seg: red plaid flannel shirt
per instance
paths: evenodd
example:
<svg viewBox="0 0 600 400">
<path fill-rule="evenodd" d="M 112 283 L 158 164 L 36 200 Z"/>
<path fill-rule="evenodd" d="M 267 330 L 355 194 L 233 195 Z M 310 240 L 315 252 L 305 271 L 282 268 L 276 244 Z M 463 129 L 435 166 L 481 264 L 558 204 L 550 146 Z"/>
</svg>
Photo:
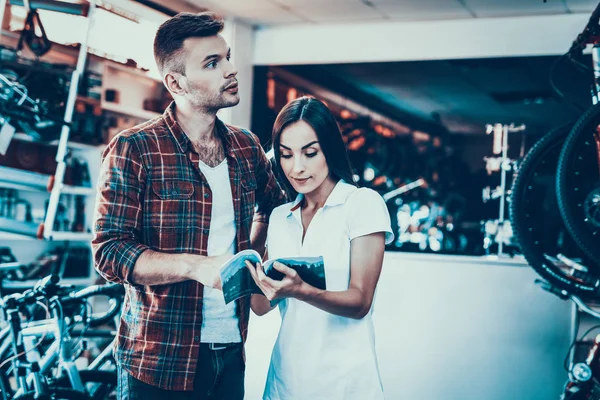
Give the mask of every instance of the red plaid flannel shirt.
<svg viewBox="0 0 600 400">
<path fill-rule="evenodd" d="M 99 179 L 94 228 L 95 234 L 92 244 L 96 269 L 108 281 L 125 283 L 126 295 L 117 340 L 115 356 L 119 364 L 139 380 L 167 390 L 192 390 L 199 351 L 202 316 L 202 285 L 194 281 L 155 286 L 141 286 L 131 281 L 132 271 L 139 255 L 147 249 L 168 253 L 188 253 L 206 255 L 211 218 L 212 196 L 210 188 L 199 168 L 199 156 L 175 119 L 173 102 L 162 116 L 120 133 L 113 139 L 104 152 Z M 216 129 L 224 145 L 228 163 L 237 232 L 236 242 L 238 251 L 248 248 L 252 221 L 267 222 L 271 210 L 284 202 L 284 197 L 256 136 L 247 130 L 226 125 L 217 119 Z M 249 316 L 249 296 L 237 302 L 240 332 L 245 342 Z"/>
</svg>

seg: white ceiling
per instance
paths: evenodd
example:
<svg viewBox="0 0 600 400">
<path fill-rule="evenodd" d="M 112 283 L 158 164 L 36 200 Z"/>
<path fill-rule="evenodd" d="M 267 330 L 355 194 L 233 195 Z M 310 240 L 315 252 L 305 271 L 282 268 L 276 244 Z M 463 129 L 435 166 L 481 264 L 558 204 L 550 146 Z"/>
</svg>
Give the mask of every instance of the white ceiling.
<svg viewBox="0 0 600 400">
<path fill-rule="evenodd" d="M 416 21 L 430 20 L 520 16 L 583 13 L 591 13 L 598 0 L 549 0 L 545 3 L 541 0 L 183 0 L 196 8 L 205 8 L 228 16 L 232 16 L 255 25 L 276 25 L 296 23 L 312 23 L 319 24 L 357 22 L 371 22 L 379 20 Z M 162 0 L 163 4 L 169 2 Z"/>
</svg>

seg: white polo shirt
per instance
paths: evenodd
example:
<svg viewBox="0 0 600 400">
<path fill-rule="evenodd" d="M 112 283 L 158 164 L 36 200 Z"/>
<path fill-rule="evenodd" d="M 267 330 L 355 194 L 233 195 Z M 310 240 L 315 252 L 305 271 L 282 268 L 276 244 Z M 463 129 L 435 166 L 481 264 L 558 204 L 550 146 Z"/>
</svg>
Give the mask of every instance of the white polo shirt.
<svg viewBox="0 0 600 400">
<path fill-rule="evenodd" d="M 282 321 L 279 334 L 272 355 L 263 398 L 267 400 L 305 400 L 325 399 L 330 400 L 383 399 L 383 392 L 377 362 L 372 314 L 373 309 L 363 318 L 359 320 L 333 315 L 296 299 L 284 299 L 279 305 Z M 299 204 L 303 196 L 299 195 L 295 201 L 276 208 L 271 215 L 268 230 L 267 244 L 269 258 L 301 256 L 323 256 L 324 260 L 327 290 L 338 291 L 348 290 L 350 279 L 350 244 L 352 239 L 377 232 L 386 232 L 386 244 L 393 240 L 388 211 L 381 196 L 371 189 L 355 187 L 341 180 L 336 185 L 323 207 L 317 211 L 308 228 L 302 244 L 303 229 Z"/>
</svg>

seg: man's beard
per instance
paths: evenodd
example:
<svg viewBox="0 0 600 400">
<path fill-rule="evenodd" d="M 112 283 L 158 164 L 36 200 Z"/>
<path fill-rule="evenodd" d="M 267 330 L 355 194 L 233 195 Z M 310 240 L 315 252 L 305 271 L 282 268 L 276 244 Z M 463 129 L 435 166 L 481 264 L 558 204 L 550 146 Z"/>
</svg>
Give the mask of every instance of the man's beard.
<svg viewBox="0 0 600 400">
<path fill-rule="evenodd" d="M 195 108 L 205 110 L 211 112 L 216 112 L 221 109 L 224 108 L 232 107 L 238 104 L 240 100 L 239 95 L 227 95 L 227 92 L 221 90 L 217 93 L 211 96 L 208 96 L 199 89 L 194 89 L 190 96 L 190 101 Z"/>
</svg>

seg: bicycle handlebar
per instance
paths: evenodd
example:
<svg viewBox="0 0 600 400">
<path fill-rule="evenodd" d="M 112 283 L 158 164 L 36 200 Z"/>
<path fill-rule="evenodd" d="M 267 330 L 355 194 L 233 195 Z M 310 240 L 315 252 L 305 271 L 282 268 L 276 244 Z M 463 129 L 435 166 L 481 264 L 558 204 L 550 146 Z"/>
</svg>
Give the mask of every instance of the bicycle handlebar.
<svg viewBox="0 0 600 400">
<path fill-rule="evenodd" d="M 117 314 L 121 308 L 124 291 L 124 287 L 120 284 L 112 283 L 113 284 L 95 285 L 70 294 L 60 299 L 61 304 L 66 305 L 74 303 L 80 303 L 91 297 L 102 295 L 107 296 L 112 300 L 110 308 L 105 312 L 99 315 L 92 315 L 88 317 L 87 321 L 91 327 L 98 327 L 112 320 Z"/>
<path fill-rule="evenodd" d="M 571 299 L 581 310 L 594 317 L 600 319 L 600 312 L 598 312 L 592 309 L 583 302 L 579 297 L 575 296 L 571 296 Z"/>
<path fill-rule="evenodd" d="M 535 283 L 545 290 L 557 296 L 562 300 L 571 300 L 577 305 L 579 309 L 596 318 L 600 319 L 600 313 L 592 309 L 582 301 L 580 297 L 570 294 L 566 290 L 559 289 L 553 286 L 547 282 L 539 279 L 535 279 Z"/>
<path fill-rule="evenodd" d="M 123 285 L 115 283 L 109 283 L 111 284 L 95 285 L 91 286 L 70 294 L 66 300 L 66 301 L 70 301 L 67 299 L 82 300 L 91 297 L 99 295 L 104 295 L 113 298 L 124 294 L 124 289 Z"/>
<path fill-rule="evenodd" d="M 27 290 L 22 293 L 17 293 L 5 296 L 3 299 L 3 308 L 13 309 L 20 308 L 24 306 L 33 304 L 40 299 L 49 298 L 55 295 L 59 288 L 62 288 L 57 284 L 60 279 L 57 275 L 50 275 L 38 281 L 32 289 Z"/>
<path fill-rule="evenodd" d="M 48 299 L 52 299 L 65 307 L 84 303 L 88 298 L 101 295 L 108 296 L 111 300 L 111 306 L 107 311 L 99 315 L 95 314 L 88 317 L 86 321 L 91 327 L 98 327 L 112 320 L 117 314 L 120 311 L 123 299 L 124 287 L 119 284 L 94 285 L 69 294 L 61 296 L 59 293 L 72 290 L 73 286 L 58 285 L 59 279 L 57 275 L 49 275 L 41 280 L 32 288 L 20 294 L 19 293 L 8 295 L 3 298 L 3 307 L 7 309 L 16 309 L 33 304 L 40 300 Z"/>
<path fill-rule="evenodd" d="M 33 290 L 35 293 L 50 296 L 55 293 L 61 287 L 57 284 L 60 280 L 60 276 L 53 274 L 45 277 L 38 281 L 34 286 Z"/>
<path fill-rule="evenodd" d="M 555 295 L 561 299 L 562 300 L 567 300 L 571 297 L 570 296 L 567 291 L 560 289 L 557 288 L 545 281 L 540 279 L 535 279 L 535 281 L 534 282 L 544 290 Z"/>
<path fill-rule="evenodd" d="M 572 55 L 576 52 L 583 50 L 589 41 L 592 37 L 600 35 L 600 2 L 592 13 L 590 18 L 585 28 L 577 37 L 573 42 L 567 54 Z"/>
</svg>

